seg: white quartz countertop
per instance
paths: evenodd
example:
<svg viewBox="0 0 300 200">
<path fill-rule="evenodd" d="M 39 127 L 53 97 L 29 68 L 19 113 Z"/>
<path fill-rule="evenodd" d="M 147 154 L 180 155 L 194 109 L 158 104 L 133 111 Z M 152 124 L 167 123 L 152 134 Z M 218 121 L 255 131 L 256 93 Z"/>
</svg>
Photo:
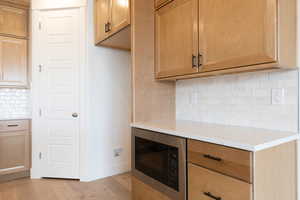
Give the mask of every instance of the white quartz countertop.
<svg viewBox="0 0 300 200">
<path fill-rule="evenodd" d="M 32 118 L 29 116 L 13 116 L 9 117 L 0 117 L 0 121 L 4 121 L 17 120 L 29 120 Z"/>
<path fill-rule="evenodd" d="M 250 151 L 258 151 L 273 147 L 281 144 L 296 140 L 300 138 L 298 133 L 294 132 L 290 132 L 271 130 L 246 127 L 232 126 L 213 124 L 197 122 L 187 121 L 153 121 L 151 122 L 142 122 L 132 123 L 131 126 L 137 128 L 144 129 L 167 134 L 202 141 L 226 146 L 245 150 Z"/>
</svg>

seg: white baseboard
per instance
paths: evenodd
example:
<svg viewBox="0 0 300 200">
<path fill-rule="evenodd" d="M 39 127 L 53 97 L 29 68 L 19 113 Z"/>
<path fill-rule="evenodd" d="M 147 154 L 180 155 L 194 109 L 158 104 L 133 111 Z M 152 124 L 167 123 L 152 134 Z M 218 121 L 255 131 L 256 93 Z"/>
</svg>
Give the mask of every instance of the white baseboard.
<svg viewBox="0 0 300 200">
<path fill-rule="evenodd" d="M 131 166 L 130 162 L 125 162 L 115 165 L 108 165 L 104 166 L 98 170 L 98 171 L 93 174 L 90 174 L 89 177 L 82 177 L 80 180 L 80 181 L 85 182 L 89 182 L 104 178 L 112 176 L 119 174 L 125 173 L 131 171 Z"/>
</svg>

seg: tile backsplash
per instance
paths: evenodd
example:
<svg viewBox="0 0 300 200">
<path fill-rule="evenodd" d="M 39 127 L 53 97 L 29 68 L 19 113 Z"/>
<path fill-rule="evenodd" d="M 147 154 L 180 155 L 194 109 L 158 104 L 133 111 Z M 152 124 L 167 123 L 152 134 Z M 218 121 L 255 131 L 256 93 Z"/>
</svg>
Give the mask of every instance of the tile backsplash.
<svg viewBox="0 0 300 200">
<path fill-rule="evenodd" d="M 26 89 L 1 89 L 0 87 L 0 119 L 7 119 L 22 118 L 26 118 L 30 117 L 31 112 L 30 109 L 30 91 Z"/>
<path fill-rule="evenodd" d="M 179 120 L 188 120 L 222 124 L 272 129 L 276 130 L 297 131 L 298 127 L 298 71 L 257 72 L 229 75 L 177 81 L 176 86 L 176 118 Z M 273 96 L 276 91 L 281 91 L 284 95 L 283 101 L 275 101 Z"/>
</svg>

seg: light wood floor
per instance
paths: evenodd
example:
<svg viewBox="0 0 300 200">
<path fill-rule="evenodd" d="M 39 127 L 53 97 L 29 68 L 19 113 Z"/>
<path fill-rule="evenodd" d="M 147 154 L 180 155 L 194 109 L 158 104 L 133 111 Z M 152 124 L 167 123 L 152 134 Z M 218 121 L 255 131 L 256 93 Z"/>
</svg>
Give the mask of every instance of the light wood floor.
<svg viewBox="0 0 300 200">
<path fill-rule="evenodd" d="M 131 174 L 123 174 L 87 183 L 83 182 L 68 180 L 45 179 L 37 180 L 23 179 L 0 184 L 0 200 L 131 200 Z"/>
</svg>

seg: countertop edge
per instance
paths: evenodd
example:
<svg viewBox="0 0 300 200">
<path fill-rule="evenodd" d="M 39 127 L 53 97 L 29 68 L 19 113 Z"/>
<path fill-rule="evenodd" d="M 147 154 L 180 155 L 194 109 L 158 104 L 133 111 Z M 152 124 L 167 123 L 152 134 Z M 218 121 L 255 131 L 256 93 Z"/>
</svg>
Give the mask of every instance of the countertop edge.
<svg viewBox="0 0 300 200">
<path fill-rule="evenodd" d="M 248 151 L 255 152 L 261 151 L 270 148 L 286 143 L 300 139 L 300 135 L 298 134 L 293 135 L 289 136 L 269 142 L 266 142 L 262 144 L 256 145 L 249 145 L 231 142 L 231 141 L 212 139 L 213 138 L 204 137 L 198 136 L 200 137 L 189 137 L 188 134 L 187 134 L 182 131 L 179 132 L 177 131 L 168 130 L 163 128 L 147 126 L 148 125 L 143 125 L 139 123 L 131 123 L 130 126 L 134 128 L 138 128 L 153 131 L 171 135 L 179 137 L 201 141 L 215 144 L 230 147 Z"/>
</svg>

